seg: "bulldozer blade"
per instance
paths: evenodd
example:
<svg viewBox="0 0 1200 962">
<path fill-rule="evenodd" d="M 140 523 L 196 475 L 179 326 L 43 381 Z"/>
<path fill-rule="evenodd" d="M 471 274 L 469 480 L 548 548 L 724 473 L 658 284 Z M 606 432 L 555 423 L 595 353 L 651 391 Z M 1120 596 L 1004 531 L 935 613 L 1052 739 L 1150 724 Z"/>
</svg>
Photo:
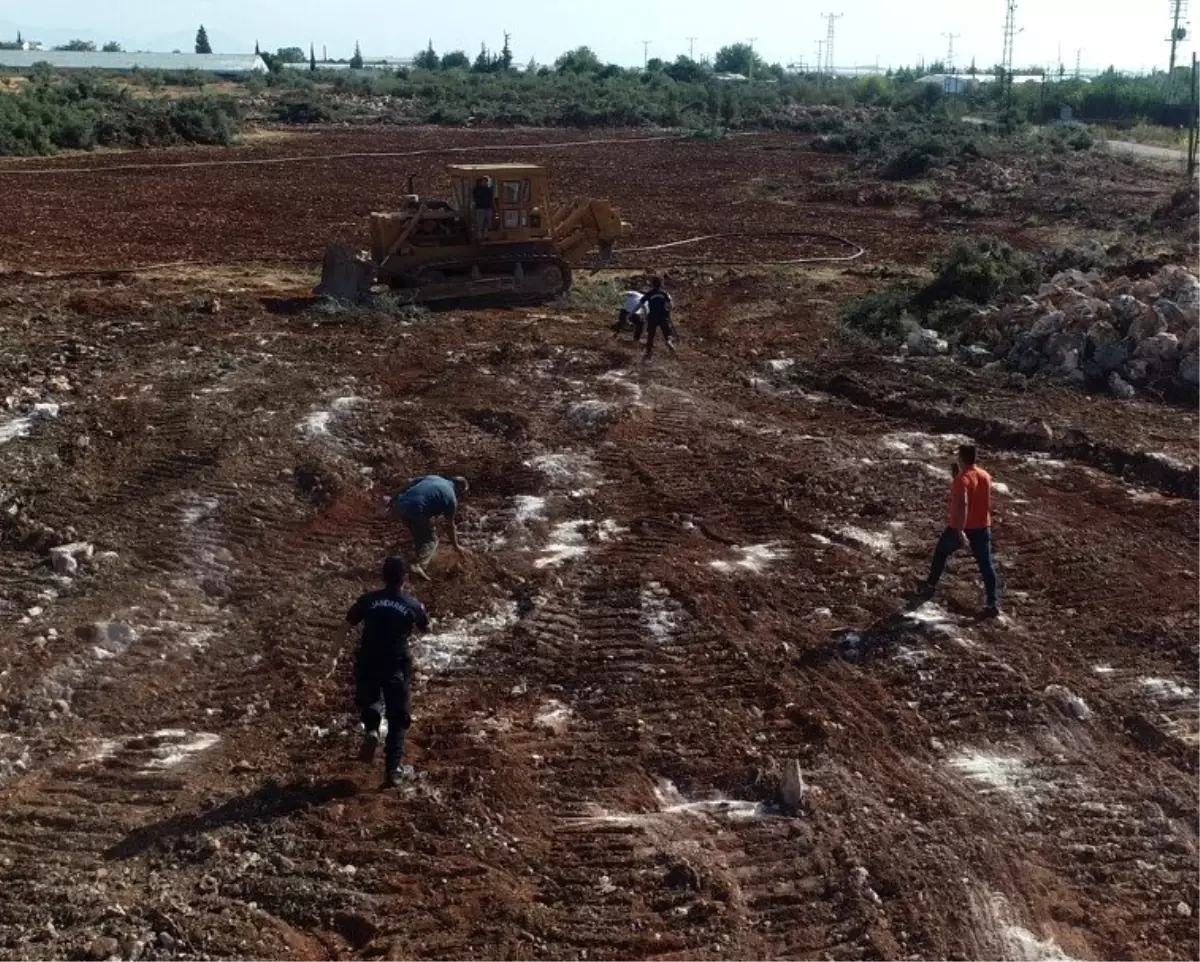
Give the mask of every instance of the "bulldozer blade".
<svg viewBox="0 0 1200 962">
<path fill-rule="evenodd" d="M 368 294 L 375 279 L 375 265 L 364 255 L 340 244 L 332 244 L 327 247 L 323 263 L 321 280 L 314 290 L 315 294 L 345 301 L 358 301 Z"/>
</svg>

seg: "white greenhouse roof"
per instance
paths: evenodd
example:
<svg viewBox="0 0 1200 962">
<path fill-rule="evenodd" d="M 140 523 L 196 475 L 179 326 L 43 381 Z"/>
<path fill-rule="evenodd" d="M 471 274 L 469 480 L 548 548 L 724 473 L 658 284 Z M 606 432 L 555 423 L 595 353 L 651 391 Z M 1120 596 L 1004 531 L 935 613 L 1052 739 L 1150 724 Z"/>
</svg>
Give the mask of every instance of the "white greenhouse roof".
<svg viewBox="0 0 1200 962">
<path fill-rule="evenodd" d="M 266 72 L 267 66 L 260 56 L 252 54 L 139 53 L 121 53 L 39 50 L 34 51 L 0 50 L 0 69 L 30 69 L 38 63 L 46 63 L 57 69 L 131 70 L 136 69 L 170 71 L 194 70 L 227 74 Z"/>
</svg>

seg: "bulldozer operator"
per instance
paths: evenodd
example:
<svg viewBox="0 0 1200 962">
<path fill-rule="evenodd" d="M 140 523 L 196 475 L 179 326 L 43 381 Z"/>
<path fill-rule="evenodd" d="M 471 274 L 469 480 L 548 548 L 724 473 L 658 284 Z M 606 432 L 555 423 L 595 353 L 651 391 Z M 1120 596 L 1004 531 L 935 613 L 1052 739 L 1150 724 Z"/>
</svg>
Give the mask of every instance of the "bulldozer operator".
<svg viewBox="0 0 1200 962">
<path fill-rule="evenodd" d="M 479 177 L 472 191 L 472 205 L 474 236 L 476 243 L 482 244 L 487 238 L 493 216 L 495 189 L 488 177 Z"/>
</svg>

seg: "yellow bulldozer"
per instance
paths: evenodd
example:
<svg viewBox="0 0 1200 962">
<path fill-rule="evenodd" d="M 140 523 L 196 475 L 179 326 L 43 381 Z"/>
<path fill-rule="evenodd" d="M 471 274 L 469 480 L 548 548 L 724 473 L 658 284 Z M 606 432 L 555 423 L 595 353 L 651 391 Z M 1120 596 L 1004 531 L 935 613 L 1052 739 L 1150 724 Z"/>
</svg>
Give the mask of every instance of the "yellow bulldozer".
<svg viewBox="0 0 1200 962">
<path fill-rule="evenodd" d="M 573 269 L 592 250 L 599 250 L 599 267 L 608 262 L 615 242 L 628 233 L 631 227 L 607 201 L 578 199 L 553 208 L 550 204 L 547 173 L 543 167 L 524 164 L 465 164 L 448 166 L 452 198 L 448 200 L 414 194 L 411 177 L 401 210 L 370 214 L 370 252 L 358 252 L 336 243 L 326 250 L 321 279 L 314 293 L 342 300 L 359 300 L 377 284 L 385 284 L 413 303 L 498 297 L 529 302 L 550 299 L 570 289 Z M 493 196 L 490 214 L 475 204 L 476 187 L 489 187 Z"/>
</svg>

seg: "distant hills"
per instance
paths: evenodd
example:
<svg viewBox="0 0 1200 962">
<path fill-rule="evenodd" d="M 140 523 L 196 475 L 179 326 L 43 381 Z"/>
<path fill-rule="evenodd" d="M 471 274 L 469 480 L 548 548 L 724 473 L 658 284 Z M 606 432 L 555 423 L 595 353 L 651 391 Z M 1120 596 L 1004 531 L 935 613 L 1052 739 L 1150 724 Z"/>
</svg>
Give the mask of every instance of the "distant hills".
<svg viewBox="0 0 1200 962">
<path fill-rule="evenodd" d="M 170 52 L 177 49 L 185 53 L 194 53 L 195 35 L 200 23 L 190 28 L 152 36 L 125 34 L 119 30 L 105 33 L 89 28 L 43 28 L 34 24 L 18 23 L 0 17 L 0 40 L 14 40 L 19 30 L 24 40 L 41 42 L 46 49 L 77 39 L 94 42 L 98 48 L 114 39 L 128 51 Z M 210 43 L 215 53 L 253 53 L 254 39 L 247 42 L 205 24 Z"/>
</svg>

